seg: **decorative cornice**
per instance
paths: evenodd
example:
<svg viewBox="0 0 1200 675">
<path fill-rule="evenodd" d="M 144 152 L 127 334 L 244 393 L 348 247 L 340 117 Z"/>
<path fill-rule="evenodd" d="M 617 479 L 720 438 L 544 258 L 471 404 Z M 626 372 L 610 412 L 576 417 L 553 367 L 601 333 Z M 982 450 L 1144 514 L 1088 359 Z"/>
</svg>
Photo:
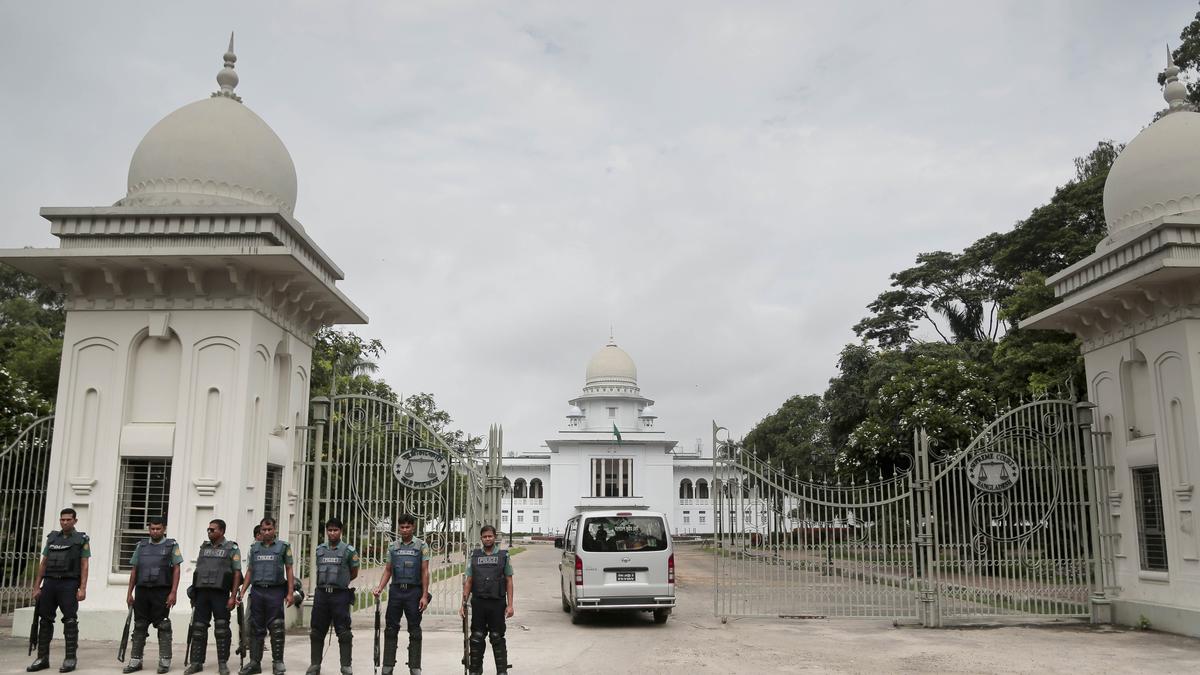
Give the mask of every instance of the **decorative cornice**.
<svg viewBox="0 0 1200 675">
<path fill-rule="evenodd" d="M 127 196 L 117 202 L 115 206 L 214 206 L 229 205 L 231 200 L 235 203 L 245 203 L 275 207 L 291 215 L 294 206 L 268 192 L 255 188 L 222 182 L 182 177 L 159 177 L 128 185 Z M 211 203 L 197 202 L 194 197 L 211 197 Z M 187 196 L 186 203 L 179 196 Z"/>
</svg>

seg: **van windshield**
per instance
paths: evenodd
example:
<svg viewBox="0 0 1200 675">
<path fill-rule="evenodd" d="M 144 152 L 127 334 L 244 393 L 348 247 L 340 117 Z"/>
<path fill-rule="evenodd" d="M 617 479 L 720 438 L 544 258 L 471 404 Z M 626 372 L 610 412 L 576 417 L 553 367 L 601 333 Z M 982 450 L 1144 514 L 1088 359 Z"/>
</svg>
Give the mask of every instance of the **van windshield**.
<svg viewBox="0 0 1200 675">
<path fill-rule="evenodd" d="M 667 547 L 666 533 L 663 518 L 648 516 L 611 516 L 609 517 L 588 517 L 584 523 L 582 537 L 582 548 L 586 552 L 650 551 L 664 551 Z"/>
</svg>

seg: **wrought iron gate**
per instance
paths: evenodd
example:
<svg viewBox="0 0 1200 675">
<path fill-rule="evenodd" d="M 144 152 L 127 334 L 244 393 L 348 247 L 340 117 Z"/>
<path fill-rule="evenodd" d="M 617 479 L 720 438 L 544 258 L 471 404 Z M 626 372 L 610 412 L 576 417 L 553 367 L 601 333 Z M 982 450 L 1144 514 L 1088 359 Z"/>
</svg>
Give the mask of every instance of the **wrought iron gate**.
<svg viewBox="0 0 1200 675">
<path fill-rule="evenodd" d="M 314 549 L 324 538 L 324 522 L 335 515 L 346 524 L 344 539 L 361 554 L 355 608 L 370 605 L 370 590 L 376 586 L 387 562 L 388 545 L 398 537 L 396 517 L 408 512 L 417 520 L 417 534 L 431 546 L 431 603 L 427 611 L 436 614 L 456 614 L 461 601 L 463 564 L 483 523 L 497 521 L 503 479 L 499 475 L 500 432 L 493 428 L 486 457 L 453 447 L 421 418 L 399 403 L 364 395 L 338 395 L 331 400 L 315 398 L 313 419 L 314 442 L 307 451 L 299 484 L 305 486 L 303 521 L 307 531 L 295 537 L 302 556 L 299 572 L 311 590 Z"/>
<path fill-rule="evenodd" d="M 50 415 L 36 420 L 27 427 L 10 443 L 0 451 L 0 615 L 8 613 L 19 607 L 31 604 L 30 596 L 38 567 L 44 534 L 43 525 L 46 504 L 49 466 L 54 417 Z"/>
<path fill-rule="evenodd" d="M 785 474 L 731 441 L 727 431 L 714 425 L 714 475 L 713 508 L 716 515 L 714 612 L 719 616 L 769 615 L 791 617 L 885 617 L 939 627 L 944 621 L 1004 616 L 1088 617 L 1091 599 L 1104 597 L 1098 578 L 1105 568 L 1092 514 L 1098 476 L 1091 438 L 1091 404 L 1049 399 L 1016 407 L 992 423 L 966 448 L 942 454 L 934 452 L 924 431 L 915 433 L 911 467 L 890 477 L 867 482 L 820 483 Z"/>
</svg>

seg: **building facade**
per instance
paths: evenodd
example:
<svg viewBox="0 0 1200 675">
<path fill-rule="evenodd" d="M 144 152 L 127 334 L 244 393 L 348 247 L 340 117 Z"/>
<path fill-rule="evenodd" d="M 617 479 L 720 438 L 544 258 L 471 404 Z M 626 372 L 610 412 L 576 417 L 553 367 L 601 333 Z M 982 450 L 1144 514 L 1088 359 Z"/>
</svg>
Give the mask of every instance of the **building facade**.
<svg viewBox="0 0 1200 675">
<path fill-rule="evenodd" d="M 564 426 L 537 451 L 517 451 L 502 459 L 508 489 L 502 503 L 501 529 L 539 534 L 560 533 L 570 517 L 583 511 L 601 509 L 643 509 L 665 513 L 674 534 L 713 533 L 711 497 L 713 458 L 698 446 L 684 448 L 659 428 L 653 401 L 643 396 L 638 385 L 636 367 L 631 357 L 611 340 L 588 361 L 583 390 L 570 400 Z"/>
<path fill-rule="evenodd" d="M 343 274 L 294 217 L 298 181 L 292 159 L 279 137 L 233 92 L 238 83 L 232 37 L 215 93 L 170 113 L 149 130 L 130 159 L 126 195 L 111 206 L 42 208 L 41 213 L 60 242 L 59 248 L 0 250 L 0 261 L 30 274 L 65 294 L 66 322 L 44 518 L 45 531 L 57 529 L 59 509 L 73 507 L 92 542 L 87 608 L 79 617 L 83 638 L 116 639 L 125 618 L 129 559 L 151 516 L 166 516 L 169 532 L 185 550 L 182 579 L 191 579 L 195 553 L 210 519 L 225 519 L 230 537 L 248 545 L 252 528 L 265 515 L 277 519 L 282 538 L 300 530 L 297 454 L 306 438 L 313 332 L 332 323 L 366 323 L 366 316 L 335 287 Z M 19 610 L 13 631 L 27 631 L 26 608 Z M 185 626 L 189 611 L 182 601 L 173 611 Z M 175 640 L 185 640 L 188 631 L 175 631 Z"/>
</svg>

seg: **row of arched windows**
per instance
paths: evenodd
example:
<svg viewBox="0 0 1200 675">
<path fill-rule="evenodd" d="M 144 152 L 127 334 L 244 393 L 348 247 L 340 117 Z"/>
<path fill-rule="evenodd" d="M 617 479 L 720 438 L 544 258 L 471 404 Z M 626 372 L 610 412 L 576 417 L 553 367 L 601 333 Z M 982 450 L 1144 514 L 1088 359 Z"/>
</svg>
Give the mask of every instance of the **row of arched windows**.
<svg viewBox="0 0 1200 675">
<path fill-rule="evenodd" d="M 539 478 L 535 478 L 527 482 L 524 478 L 518 478 L 511 486 L 514 498 L 525 498 L 540 499 L 544 498 L 543 483 Z M 510 486 L 506 478 L 505 485 L 506 489 Z"/>
<path fill-rule="evenodd" d="M 709 499 L 709 487 L 706 479 L 699 479 L 694 483 L 689 479 L 683 479 L 680 484 L 679 497 L 682 499 Z"/>
</svg>

